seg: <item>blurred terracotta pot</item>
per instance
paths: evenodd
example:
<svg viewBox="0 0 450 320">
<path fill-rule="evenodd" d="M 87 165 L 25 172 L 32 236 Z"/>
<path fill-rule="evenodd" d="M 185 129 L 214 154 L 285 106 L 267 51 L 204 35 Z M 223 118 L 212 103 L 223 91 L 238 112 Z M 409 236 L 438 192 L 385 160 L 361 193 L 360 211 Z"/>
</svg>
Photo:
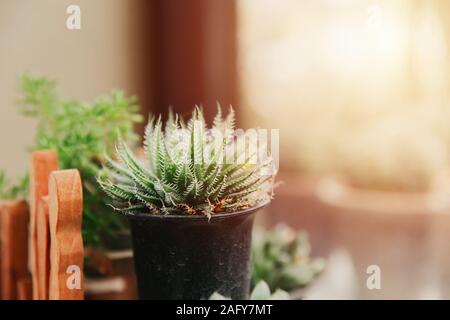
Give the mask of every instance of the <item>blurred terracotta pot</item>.
<svg viewBox="0 0 450 320">
<path fill-rule="evenodd" d="M 337 248 L 345 248 L 350 254 L 353 261 L 356 285 L 355 298 L 369 299 L 374 298 L 392 299 L 446 298 L 450 289 L 450 259 L 447 254 L 450 241 L 450 212 L 447 200 L 441 195 L 446 193 L 418 193 L 373 191 L 350 188 L 331 181 L 307 180 L 298 177 L 286 179 L 284 187 L 280 188 L 267 216 L 269 224 L 282 220 L 294 226 L 309 230 L 314 254 L 328 255 Z M 381 273 L 381 290 L 370 290 L 366 284 L 368 277 L 367 268 L 372 265 L 379 266 Z"/>
</svg>

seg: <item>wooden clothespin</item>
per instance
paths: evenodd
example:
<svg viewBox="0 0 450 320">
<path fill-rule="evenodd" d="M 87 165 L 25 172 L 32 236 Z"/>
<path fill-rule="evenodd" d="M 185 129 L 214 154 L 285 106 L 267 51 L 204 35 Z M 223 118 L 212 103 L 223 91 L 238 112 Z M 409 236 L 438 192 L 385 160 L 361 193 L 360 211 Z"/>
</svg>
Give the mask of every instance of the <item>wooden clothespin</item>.
<svg viewBox="0 0 450 320">
<path fill-rule="evenodd" d="M 4 203 L 0 211 L 0 224 L 1 228 L 0 232 L 1 238 L 1 294 L 2 299 L 7 300 L 17 299 L 17 282 L 28 275 L 27 261 L 28 261 L 28 232 L 29 213 L 27 203 L 22 200 Z"/>
<path fill-rule="evenodd" d="M 36 151 L 32 153 L 31 158 L 30 183 L 30 217 L 29 240 L 29 268 L 32 274 L 33 299 L 38 299 L 39 295 L 38 284 L 37 249 L 37 236 L 36 223 L 38 212 L 38 206 L 39 202 L 43 196 L 47 196 L 48 194 L 49 177 L 51 172 L 57 170 L 59 166 L 57 153 L 52 150 L 45 150 L 43 151 Z"/>
<path fill-rule="evenodd" d="M 19 279 L 17 283 L 17 299 L 20 300 L 31 300 L 32 298 L 32 281 L 30 276 L 26 276 L 26 277 Z"/>
<path fill-rule="evenodd" d="M 51 173 L 49 181 L 49 197 L 48 201 L 49 209 L 50 239 L 50 266 L 49 299 L 54 300 L 80 300 L 84 298 L 83 273 L 84 252 L 83 243 L 81 232 L 82 214 L 82 186 L 80 176 L 78 170 L 63 170 Z"/>
<path fill-rule="evenodd" d="M 49 296 L 49 284 L 50 262 L 50 240 L 49 219 L 49 215 L 48 196 L 42 197 L 38 205 L 38 214 L 36 218 L 37 244 L 37 265 L 38 287 L 38 300 L 48 300 Z"/>
</svg>

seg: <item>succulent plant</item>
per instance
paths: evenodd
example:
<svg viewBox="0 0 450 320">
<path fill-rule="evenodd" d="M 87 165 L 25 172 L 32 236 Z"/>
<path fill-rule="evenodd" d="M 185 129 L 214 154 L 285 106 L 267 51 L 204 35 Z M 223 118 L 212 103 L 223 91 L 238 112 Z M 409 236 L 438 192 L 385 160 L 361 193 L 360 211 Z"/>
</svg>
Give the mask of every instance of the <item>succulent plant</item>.
<svg viewBox="0 0 450 320">
<path fill-rule="evenodd" d="M 124 141 L 119 138 L 116 161 L 108 157 L 103 172 L 97 177 L 100 185 L 113 201 L 112 206 L 121 212 L 134 213 L 189 215 L 205 215 L 209 217 L 215 213 L 236 211 L 254 206 L 271 198 L 274 177 L 273 162 L 270 156 L 261 157 L 261 152 L 251 152 L 266 146 L 258 145 L 258 148 L 243 134 L 239 135 L 234 131 L 235 115 L 231 106 L 226 118 L 222 117 L 220 105 L 212 127 L 208 130 L 202 111 L 197 106 L 193 111 L 191 119 L 186 124 L 180 116 L 171 112 L 164 126 L 161 117 L 150 117 L 145 133 L 144 149 L 146 158 L 142 161 L 132 153 Z"/>
<path fill-rule="evenodd" d="M 325 263 L 322 258 L 310 258 L 310 246 L 307 233 L 303 231 L 297 232 L 286 225 L 280 224 L 270 231 L 259 229 L 255 229 L 252 247 L 252 285 L 255 286 L 263 279 L 273 291 L 278 288 L 289 291 L 306 286 L 309 283 L 323 270 Z"/>
<path fill-rule="evenodd" d="M 253 289 L 250 295 L 250 300 L 290 300 L 290 295 L 285 291 L 281 289 L 276 289 L 272 294 L 268 285 L 265 281 L 261 280 Z M 230 298 L 224 296 L 218 292 L 214 292 L 210 297 L 209 300 L 230 300 Z"/>
</svg>

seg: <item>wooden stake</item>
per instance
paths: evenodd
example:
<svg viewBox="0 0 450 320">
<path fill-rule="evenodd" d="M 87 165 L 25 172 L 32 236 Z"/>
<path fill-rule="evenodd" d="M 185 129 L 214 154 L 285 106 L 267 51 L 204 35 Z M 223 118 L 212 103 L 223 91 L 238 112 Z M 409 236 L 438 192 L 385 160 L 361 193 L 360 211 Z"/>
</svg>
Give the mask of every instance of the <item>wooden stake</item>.
<svg viewBox="0 0 450 320">
<path fill-rule="evenodd" d="M 38 214 L 38 204 L 41 198 L 42 197 L 48 195 L 48 186 L 49 176 L 52 171 L 58 170 L 58 157 L 56 152 L 52 150 L 46 150 L 44 151 L 36 151 L 32 153 L 31 158 L 30 183 L 30 222 L 29 245 L 30 250 L 29 255 L 29 268 L 32 274 L 33 299 L 38 299 L 38 279 L 37 258 L 37 243 L 36 218 Z"/>
<path fill-rule="evenodd" d="M 82 187 L 80 175 L 77 170 L 54 171 L 50 176 L 49 185 L 49 211 L 50 233 L 51 237 L 50 246 L 50 275 L 49 300 L 80 300 L 84 298 L 83 277 L 83 265 L 84 255 L 83 242 L 81 233 L 82 213 Z"/>
<path fill-rule="evenodd" d="M 39 203 L 38 208 L 38 213 L 36 221 L 37 239 L 37 264 L 38 286 L 38 300 L 48 300 L 49 296 L 48 292 L 49 290 L 50 257 L 50 241 L 49 220 L 49 216 L 48 197 L 42 197 Z"/>
<path fill-rule="evenodd" d="M 31 300 L 32 298 L 32 281 L 30 276 L 28 276 L 18 280 L 17 285 L 17 299 L 20 300 Z"/>
<path fill-rule="evenodd" d="M 17 298 L 17 281 L 22 278 L 28 275 L 27 265 L 28 253 L 28 231 L 29 213 L 26 201 L 14 201 L 3 204 L 1 211 L 1 228 L 0 232 L 1 238 L 1 254 L 2 258 L 1 263 L 1 283 L 2 287 L 1 294 L 2 299 L 7 300 L 12 300 Z"/>
</svg>

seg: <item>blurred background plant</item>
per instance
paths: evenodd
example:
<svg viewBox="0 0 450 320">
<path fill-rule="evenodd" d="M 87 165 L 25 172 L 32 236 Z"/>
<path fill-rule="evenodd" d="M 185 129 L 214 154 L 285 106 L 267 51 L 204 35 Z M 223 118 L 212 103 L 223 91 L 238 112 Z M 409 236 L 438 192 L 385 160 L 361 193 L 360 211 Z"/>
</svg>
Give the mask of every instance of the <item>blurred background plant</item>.
<svg viewBox="0 0 450 320">
<path fill-rule="evenodd" d="M 83 201 L 84 206 L 83 229 L 83 237 L 85 244 L 94 247 L 119 248 L 128 244 L 120 242 L 126 239 L 127 230 L 124 220 L 118 215 L 110 215 L 111 209 L 106 205 L 103 193 L 96 185 L 95 177 L 101 168 L 101 162 L 105 152 L 111 152 L 114 147 L 118 133 L 127 141 L 136 141 L 137 137 L 134 132 L 134 125 L 142 120 L 135 97 L 127 97 L 120 91 L 112 91 L 109 96 L 100 97 L 92 103 L 86 103 L 74 100 L 63 100 L 57 95 L 55 82 L 42 77 L 35 77 L 25 74 L 20 77 L 20 81 L 23 94 L 20 104 L 22 114 L 37 119 L 37 130 L 32 150 L 45 149 L 53 149 L 57 151 L 61 169 L 76 168 L 80 171 L 83 182 Z M 8 194 L 13 195 L 24 195 L 27 185 L 25 178 L 16 186 L 9 187 Z M 2 175 L 2 185 L 7 183 Z"/>
<path fill-rule="evenodd" d="M 257 284 L 252 290 L 250 296 L 250 300 L 289 300 L 290 298 L 289 294 L 285 291 L 281 289 L 277 289 L 273 292 L 271 292 L 270 288 L 265 281 L 261 280 Z M 222 295 L 218 292 L 214 292 L 210 297 L 209 300 L 229 300 L 231 299 Z"/>
<path fill-rule="evenodd" d="M 271 230 L 255 229 L 254 234 L 252 248 L 252 287 L 256 287 L 260 281 L 265 281 L 272 291 L 278 289 L 289 291 L 303 287 L 310 283 L 325 267 L 325 261 L 320 258 L 311 258 L 310 255 L 311 248 L 308 239 L 307 233 L 303 231 L 297 231 L 283 224 L 279 224 Z"/>
<path fill-rule="evenodd" d="M 5 172 L 2 170 L 0 170 L 0 200 L 12 200 L 20 198 L 25 198 L 28 193 L 28 174 L 19 179 L 18 181 L 12 182 L 7 178 Z"/>
</svg>

